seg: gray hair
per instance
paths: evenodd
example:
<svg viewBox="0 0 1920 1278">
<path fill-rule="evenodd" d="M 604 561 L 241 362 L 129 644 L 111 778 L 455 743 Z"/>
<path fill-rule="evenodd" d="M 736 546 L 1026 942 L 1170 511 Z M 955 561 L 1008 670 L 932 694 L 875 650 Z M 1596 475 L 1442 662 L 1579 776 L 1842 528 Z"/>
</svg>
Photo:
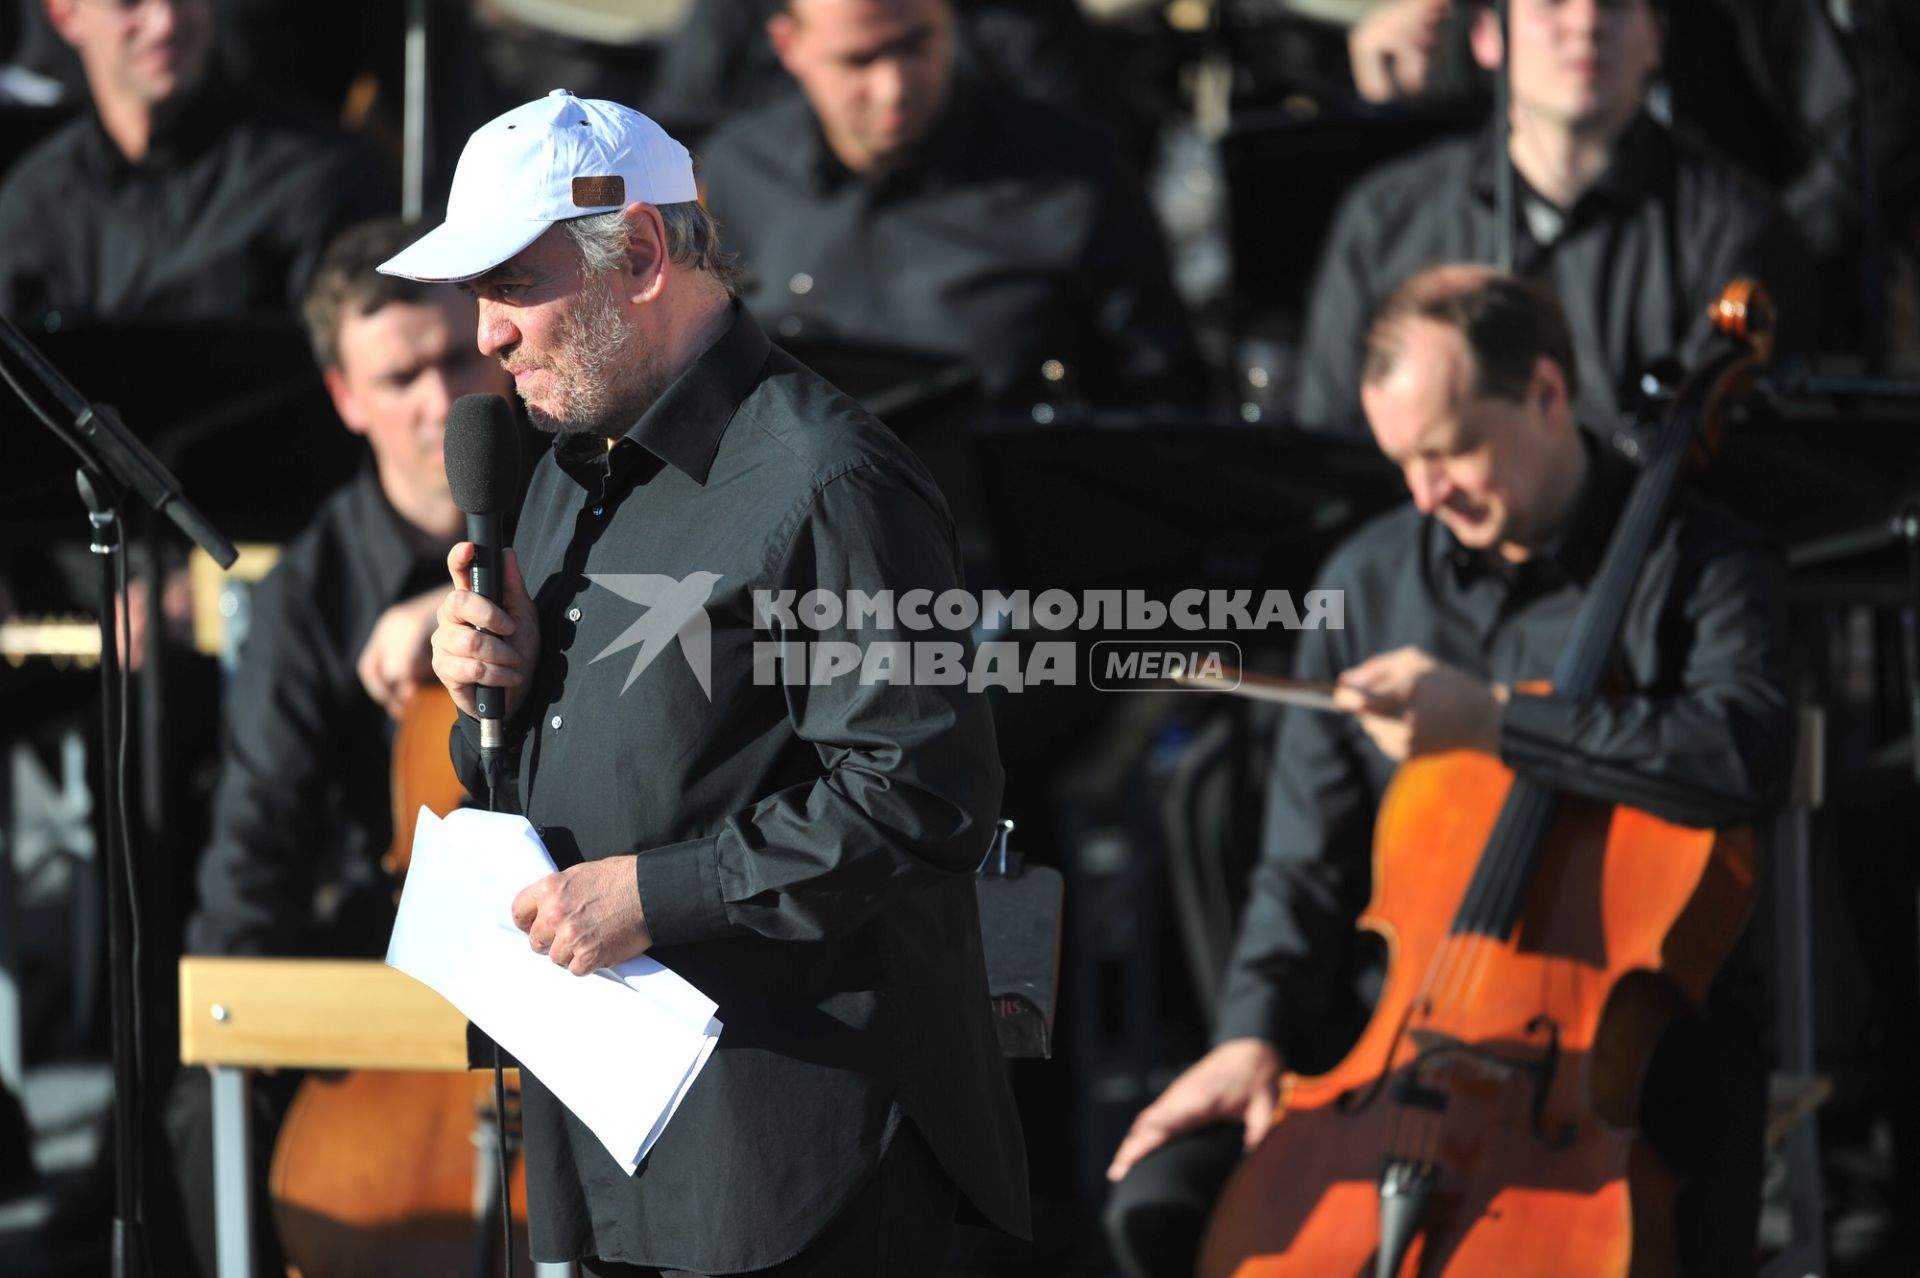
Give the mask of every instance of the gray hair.
<svg viewBox="0 0 1920 1278">
<path fill-rule="evenodd" d="M 663 221 L 669 260 L 676 266 L 707 272 L 731 297 L 738 297 L 743 276 L 736 255 L 722 251 L 718 223 L 698 201 L 655 205 Z M 623 264 L 627 250 L 628 232 L 623 209 L 566 220 L 561 225 L 579 253 L 585 272 L 591 276 L 608 272 Z"/>
</svg>

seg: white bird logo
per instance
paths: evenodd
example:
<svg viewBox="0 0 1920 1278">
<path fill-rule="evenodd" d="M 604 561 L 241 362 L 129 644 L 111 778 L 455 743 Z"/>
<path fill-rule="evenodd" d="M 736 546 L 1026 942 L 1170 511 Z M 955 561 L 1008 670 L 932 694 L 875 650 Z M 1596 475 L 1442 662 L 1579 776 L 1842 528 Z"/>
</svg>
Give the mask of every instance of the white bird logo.
<svg viewBox="0 0 1920 1278">
<path fill-rule="evenodd" d="M 588 574 L 588 580 L 646 609 L 628 629 L 589 661 L 588 665 L 637 644 L 641 645 L 620 692 L 624 693 L 665 648 L 669 639 L 676 637 L 703 692 L 711 700 L 710 674 L 711 656 L 711 624 L 704 606 L 722 575 L 701 571 L 679 580 L 662 574 Z"/>
</svg>

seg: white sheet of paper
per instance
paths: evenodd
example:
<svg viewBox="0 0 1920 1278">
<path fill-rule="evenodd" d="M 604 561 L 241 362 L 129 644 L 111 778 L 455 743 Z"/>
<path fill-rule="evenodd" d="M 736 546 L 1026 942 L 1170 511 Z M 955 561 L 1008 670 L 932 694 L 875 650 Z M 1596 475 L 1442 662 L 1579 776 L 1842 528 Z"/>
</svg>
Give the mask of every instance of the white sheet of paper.
<svg viewBox="0 0 1920 1278">
<path fill-rule="evenodd" d="M 511 918 L 511 902 L 520 890 L 556 868 L 534 829 L 521 817 L 462 809 L 441 820 L 423 808 L 386 962 L 433 988 L 536 1075 L 599 1139 L 629 1174 L 647 1154 L 704 1066 L 722 1032 L 716 1006 L 689 983 L 647 955 L 579 979 L 531 949 Z"/>
</svg>

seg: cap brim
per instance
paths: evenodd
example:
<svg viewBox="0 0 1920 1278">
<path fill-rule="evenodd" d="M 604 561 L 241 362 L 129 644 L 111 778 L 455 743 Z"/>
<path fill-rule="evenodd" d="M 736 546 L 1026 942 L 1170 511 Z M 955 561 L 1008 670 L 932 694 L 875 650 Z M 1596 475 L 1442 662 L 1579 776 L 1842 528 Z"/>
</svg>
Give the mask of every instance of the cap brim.
<svg viewBox="0 0 1920 1278">
<path fill-rule="evenodd" d="M 444 223 L 378 267 L 379 272 L 423 282 L 459 282 L 474 279 L 515 256 L 546 231 L 551 223 L 519 219 L 494 223 Z"/>
</svg>

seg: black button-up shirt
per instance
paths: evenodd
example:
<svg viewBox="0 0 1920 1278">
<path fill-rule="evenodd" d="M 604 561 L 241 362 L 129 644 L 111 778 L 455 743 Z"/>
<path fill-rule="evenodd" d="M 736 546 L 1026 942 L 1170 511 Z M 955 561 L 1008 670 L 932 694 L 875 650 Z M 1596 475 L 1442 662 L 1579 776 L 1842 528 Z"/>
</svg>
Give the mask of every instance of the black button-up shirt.
<svg viewBox="0 0 1920 1278">
<path fill-rule="evenodd" d="M 250 596 L 250 627 L 226 701 L 221 773 L 213 801 L 211 838 L 198 870 L 199 902 L 188 924 L 187 949 L 194 953 L 377 958 L 385 950 L 393 918 L 392 882 L 378 862 L 392 840 L 388 758 L 393 721 L 367 694 L 357 675 L 357 661 L 376 622 L 389 607 L 446 581 L 447 543 L 426 538 L 391 509 L 370 467 L 327 499 L 313 524 L 289 544 L 280 562 Z"/>
<path fill-rule="evenodd" d="M 786 99 L 725 127 L 708 143 L 701 167 L 707 200 L 752 279 L 745 297 L 775 335 L 910 348 L 971 361 L 981 370 L 989 396 L 1013 407 L 1081 398 L 1099 405 L 1136 406 L 1155 401 L 1193 403 L 1202 395 L 1202 373 L 1180 301 L 1172 289 L 1164 245 L 1137 180 L 1102 130 L 1060 108 L 1024 101 L 962 78 L 943 117 L 900 168 L 872 181 L 848 172 L 832 154 L 805 99 Z"/>
<path fill-rule="evenodd" d="M 53 328 L 92 320 L 205 319 L 256 313 L 297 313 L 312 271 L 334 231 L 387 208 L 378 171 L 364 152 L 339 135 L 265 107 L 216 83 L 199 90 L 176 118 L 159 122 L 150 152 L 138 162 L 125 159 L 90 110 L 40 143 L 10 170 L 0 191 L 0 306 L 16 324 Z"/>
<path fill-rule="evenodd" d="M 1563 792 L 1642 808 L 1684 825 L 1717 826 L 1748 821 L 1783 794 L 1794 737 L 1785 679 L 1783 574 L 1776 558 L 1751 530 L 1705 502 L 1684 501 L 1651 553 L 1628 608 L 1608 694 L 1588 703 L 1516 693 L 1504 709 L 1501 760 L 1522 776 Z M 1294 668 L 1297 677 L 1326 681 L 1371 656 L 1409 644 L 1482 679 L 1509 683 L 1549 680 L 1595 574 L 1633 472 L 1623 461 L 1590 445 L 1595 467 L 1560 548 L 1513 566 L 1493 555 L 1465 551 L 1440 522 L 1405 506 L 1367 525 L 1330 557 L 1318 584 L 1345 591 L 1345 629 L 1302 631 Z M 1264 842 L 1221 1003 L 1218 1039 L 1254 1036 L 1285 1044 L 1311 1044 L 1320 1017 L 1340 1011 L 1342 963 L 1353 956 L 1353 923 L 1369 895 L 1374 815 L 1395 768 L 1349 716 L 1288 710 L 1282 717 L 1269 784 Z"/>
<path fill-rule="evenodd" d="M 1812 270 L 1805 242 L 1765 190 L 1734 168 L 1641 115 L 1620 137 L 1608 166 L 1570 210 L 1557 210 L 1516 179 L 1515 269 L 1548 285 L 1564 306 L 1571 326 L 1578 376 L 1575 412 L 1582 422 L 1610 435 L 1645 368 L 1662 357 L 1695 358 L 1711 335 L 1706 310 L 1735 275 L 1754 273 L 1769 287 L 1779 313 L 1779 349 L 1804 349 L 1816 331 Z M 1490 130 L 1434 145 L 1369 175 L 1344 199 L 1321 255 L 1307 310 L 1293 405 L 1294 420 L 1305 427 L 1366 435 L 1359 396 L 1361 348 L 1372 310 L 1403 280 L 1425 266 L 1451 261 L 1492 262 L 1496 250 L 1495 181 L 1496 142 Z"/>
<path fill-rule="evenodd" d="M 865 684 L 851 675 L 820 685 L 757 682 L 754 644 L 782 637 L 810 641 L 965 640 L 965 636 L 895 628 L 782 631 L 776 616 L 757 620 L 753 592 L 944 591 L 958 582 L 953 527 L 943 499 L 914 457 L 882 425 L 772 345 L 742 307 L 730 327 L 609 450 L 599 438 L 563 439 L 533 474 L 514 543 L 541 621 L 541 658 L 514 730 L 521 804 L 559 862 L 631 855 L 656 957 L 716 1000 L 725 1029 L 715 1053 L 646 1161 L 629 1178 L 579 1122 L 529 1077 L 526 1114 L 535 1253 L 723 1273 L 766 1267 L 795 1254 L 853 1196 L 903 1116 L 917 1124 L 953 1179 L 996 1225 L 1025 1230 L 1024 1156 L 989 1014 L 972 876 L 988 845 L 1002 783 L 987 703 L 962 687 Z M 477 794 L 477 725 L 462 718 L 454 751 Z"/>
</svg>

